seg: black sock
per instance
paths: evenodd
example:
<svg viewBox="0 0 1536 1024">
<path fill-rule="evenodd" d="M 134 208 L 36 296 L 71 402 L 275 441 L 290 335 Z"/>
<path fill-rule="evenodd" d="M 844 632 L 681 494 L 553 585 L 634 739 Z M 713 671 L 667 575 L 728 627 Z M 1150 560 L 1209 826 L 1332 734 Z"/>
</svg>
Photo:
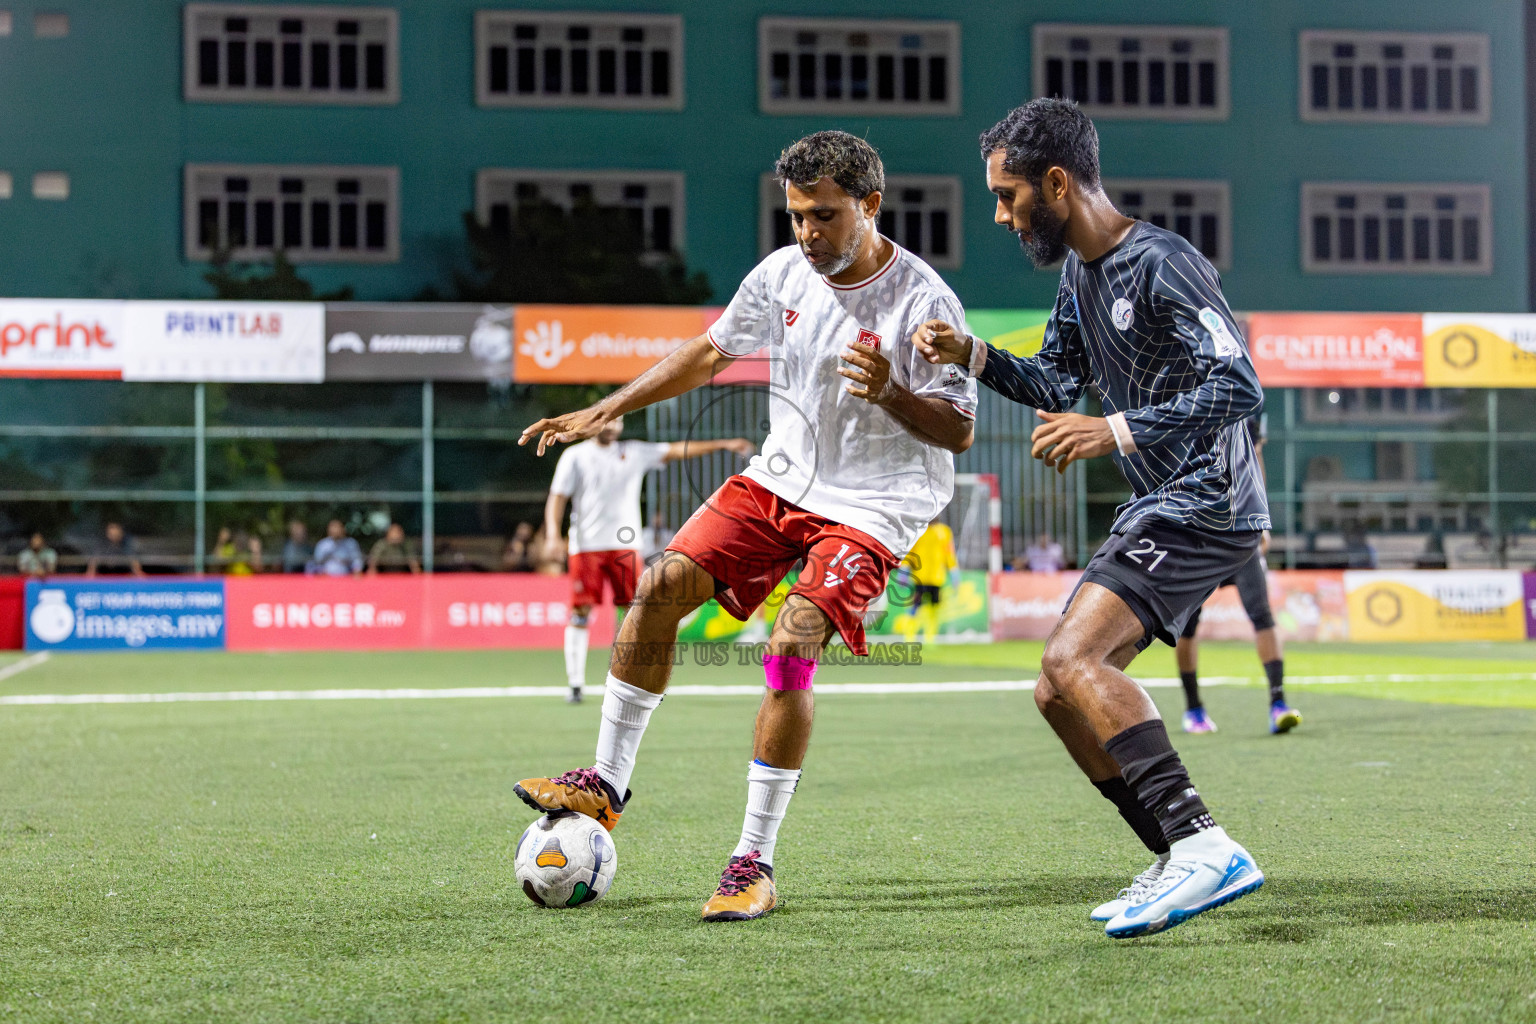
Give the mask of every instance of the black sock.
<svg viewBox="0 0 1536 1024">
<path fill-rule="evenodd" d="M 1104 748 L 1121 767 L 1123 777 L 1144 807 L 1157 817 L 1168 843 L 1175 843 L 1215 824 L 1172 745 L 1162 720 L 1154 719 L 1125 729 L 1104 744 Z"/>
<path fill-rule="evenodd" d="M 1102 795 L 1113 803 L 1124 820 L 1153 854 L 1160 855 L 1168 853 L 1169 845 L 1164 835 L 1162 827 L 1155 816 L 1145 808 L 1135 795 L 1122 776 L 1116 776 L 1106 780 L 1092 782 Z"/>
<path fill-rule="evenodd" d="M 1284 663 L 1281 658 L 1263 663 L 1263 668 L 1268 679 L 1270 703 L 1273 703 L 1284 701 L 1283 681 L 1284 675 Z"/>
<path fill-rule="evenodd" d="M 1187 710 L 1193 711 L 1203 707 L 1199 692 L 1197 673 L 1190 670 L 1190 672 L 1179 672 L 1186 698 Z"/>
</svg>

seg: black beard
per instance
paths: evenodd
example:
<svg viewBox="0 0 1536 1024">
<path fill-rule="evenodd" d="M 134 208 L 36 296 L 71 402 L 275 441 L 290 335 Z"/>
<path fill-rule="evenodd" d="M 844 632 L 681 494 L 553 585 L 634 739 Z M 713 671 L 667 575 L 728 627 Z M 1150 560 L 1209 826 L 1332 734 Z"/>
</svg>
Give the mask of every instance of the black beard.
<svg viewBox="0 0 1536 1024">
<path fill-rule="evenodd" d="M 1055 216 L 1041 199 L 1037 196 L 1030 210 L 1029 233 L 1016 232 L 1022 251 L 1037 269 L 1054 265 L 1064 258 L 1066 251 L 1064 239 L 1065 224 Z"/>
</svg>

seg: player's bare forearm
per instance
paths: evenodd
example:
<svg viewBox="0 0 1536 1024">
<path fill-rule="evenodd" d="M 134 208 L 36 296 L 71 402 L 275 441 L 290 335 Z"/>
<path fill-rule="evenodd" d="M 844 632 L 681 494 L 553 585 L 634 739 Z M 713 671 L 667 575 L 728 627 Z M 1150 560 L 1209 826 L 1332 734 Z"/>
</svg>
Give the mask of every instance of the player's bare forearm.
<svg viewBox="0 0 1536 1024">
<path fill-rule="evenodd" d="M 542 455 L 551 443 L 579 441 L 594 436 L 610 421 L 625 414 L 685 393 L 705 384 L 733 360 L 720 354 L 705 335 L 689 341 L 643 373 L 632 382 L 593 405 L 561 416 L 544 418 L 526 428 L 518 443 L 525 446 L 530 440 L 538 439 L 537 454 Z"/>
<path fill-rule="evenodd" d="M 551 492 L 546 499 L 544 522 L 544 534 L 546 546 L 554 544 L 561 537 L 561 528 L 564 515 L 569 499 L 567 495 Z"/>
<path fill-rule="evenodd" d="M 671 442 L 665 458 L 667 462 L 704 456 L 720 451 L 730 451 L 747 458 L 756 453 L 756 448 L 753 442 L 743 437 L 721 440 L 691 440 Z"/>
<path fill-rule="evenodd" d="M 853 345 L 843 351 L 842 359 L 845 364 L 836 371 L 852 383 L 845 387 L 848 394 L 884 408 L 894 416 L 919 440 L 958 453 L 968 450 L 974 438 L 971 421 L 945 399 L 928 396 L 919 396 L 892 380 L 890 361 L 877 350 Z"/>
<path fill-rule="evenodd" d="M 912 435 L 925 443 L 959 454 L 969 449 L 974 441 L 974 425 L 972 420 L 961 413 L 949 402 L 941 398 L 917 395 L 898 385 L 890 384 L 887 389 L 891 394 L 887 400 L 878 403 L 895 417 Z"/>
</svg>

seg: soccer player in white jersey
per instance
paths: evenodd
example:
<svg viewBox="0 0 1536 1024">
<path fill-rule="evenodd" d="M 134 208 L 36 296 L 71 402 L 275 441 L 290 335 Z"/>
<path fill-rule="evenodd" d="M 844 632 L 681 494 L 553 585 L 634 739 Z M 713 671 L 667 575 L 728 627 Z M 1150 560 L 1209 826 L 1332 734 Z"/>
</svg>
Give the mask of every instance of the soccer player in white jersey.
<svg viewBox="0 0 1536 1024">
<path fill-rule="evenodd" d="M 561 453 L 545 506 L 545 533 L 548 558 L 558 561 L 560 529 L 568 502 L 573 505 L 568 547 L 573 610 L 564 634 L 565 660 L 569 688 L 568 703 L 582 702 L 591 609 L 602 600 L 605 583 L 616 607 L 627 608 L 633 600 L 640 562 L 641 534 L 640 488 L 645 474 L 670 462 L 726 450 L 749 458 L 756 448 L 747 438 L 653 443 L 619 440 L 624 425 L 621 417 L 611 421 L 592 439 L 575 445 Z"/>
<path fill-rule="evenodd" d="M 870 144 L 844 131 L 812 134 L 784 150 L 775 166 L 798 243 L 770 254 L 748 275 L 718 322 L 631 383 L 588 409 L 535 423 L 522 436 L 539 446 L 591 437 L 615 417 L 708 383 L 723 364 L 768 349 L 771 432 L 745 472 L 728 480 L 681 528 L 661 560 L 647 569 L 613 651 L 594 766 L 550 778 L 527 778 L 517 785 L 518 796 L 540 811 L 577 810 L 613 827 L 630 798 L 628 787 L 642 733 L 668 682 L 679 620 L 711 597 L 744 620 L 800 560 L 806 562 L 775 621 L 765 654 L 766 691 L 757 717 L 744 826 L 718 887 L 703 907 L 704 920 L 746 920 L 767 914 L 777 903 L 773 869 L 777 832 L 801 773 L 813 718 L 811 686 L 820 653 L 835 631 L 859 656 L 867 653 L 862 618 L 871 601 L 884 591 L 888 574 L 953 496 L 953 455 L 972 444 L 977 389 L 962 369 L 925 362 L 910 343 L 914 331 L 929 318 L 963 318 L 959 302 L 933 269 L 877 232 L 885 172 Z"/>
</svg>

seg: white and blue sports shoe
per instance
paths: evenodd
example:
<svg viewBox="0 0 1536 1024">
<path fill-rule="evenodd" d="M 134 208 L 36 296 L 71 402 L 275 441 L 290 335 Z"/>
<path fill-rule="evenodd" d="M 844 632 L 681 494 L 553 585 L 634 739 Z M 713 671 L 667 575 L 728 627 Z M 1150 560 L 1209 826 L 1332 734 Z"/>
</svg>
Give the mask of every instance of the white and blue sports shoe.
<svg viewBox="0 0 1536 1024">
<path fill-rule="evenodd" d="M 1090 914 L 1090 920 L 1098 922 L 1107 922 L 1115 917 L 1126 908 L 1140 902 L 1146 893 L 1161 875 L 1170 855 L 1166 853 L 1161 855 L 1146 869 L 1134 877 L 1130 885 L 1121 890 L 1116 898 L 1097 907 Z"/>
<path fill-rule="evenodd" d="M 1106 926 L 1106 934 L 1113 938 L 1128 938 L 1151 934 L 1174 927 L 1204 912 L 1233 901 L 1258 889 L 1266 879 L 1251 856 L 1217 825 L 1172 844 L 1169 860 L 1156 881 L 1139 896 L 1139 900 L 1119 912 Z"/>
</svg>

